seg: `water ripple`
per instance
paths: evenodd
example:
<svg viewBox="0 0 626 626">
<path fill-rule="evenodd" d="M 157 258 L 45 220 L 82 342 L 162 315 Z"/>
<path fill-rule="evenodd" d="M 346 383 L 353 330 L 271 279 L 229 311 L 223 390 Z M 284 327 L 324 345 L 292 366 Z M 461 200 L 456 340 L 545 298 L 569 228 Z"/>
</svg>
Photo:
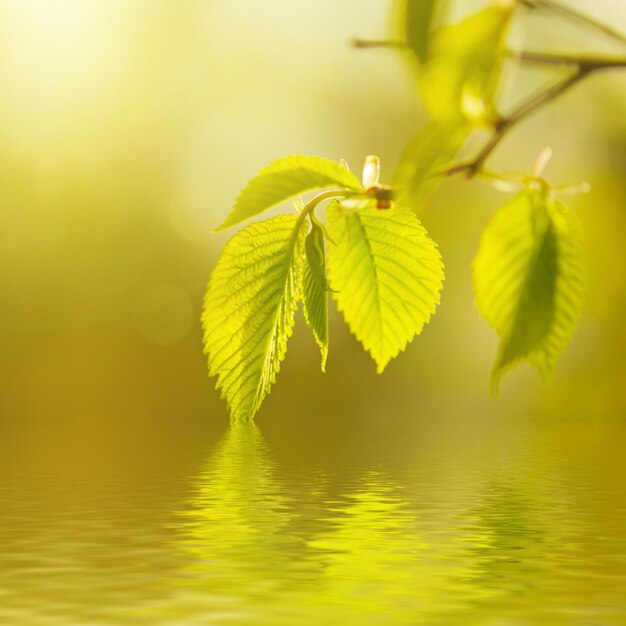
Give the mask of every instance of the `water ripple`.
<svg viewBox="0 0 626 626">
<path fill-rule="evenodd" d="M 34 484 L 23 479 L 5 480 L 0 490 L 2 559 L 0 565 L 0 623 L 18 626 L 93 624 L 346 624 L 526 626 L 535 624 L 624 626 L 626 618 L 623 590 L 626 586 L 626 476 L 608 475 L 600 462 L 610 451 L 598 449 L 595 466 L 573 466 L 566 455 L 533 448 L 504 462 L 477 449 L 457 458 L 436 457 L 431 464 L 396 451 L 393 460 L 377 458 L 357 466 L 349 462 L 344 470 L 300 467 L 286 471 L 269 450 L 258 428 L 231 428 L 195 475 L 174 483 L 156 478 L 129 484 L 115 474 L 97 482 L 84 475 L 69 483 L 50 476 Z"/>
</svg>

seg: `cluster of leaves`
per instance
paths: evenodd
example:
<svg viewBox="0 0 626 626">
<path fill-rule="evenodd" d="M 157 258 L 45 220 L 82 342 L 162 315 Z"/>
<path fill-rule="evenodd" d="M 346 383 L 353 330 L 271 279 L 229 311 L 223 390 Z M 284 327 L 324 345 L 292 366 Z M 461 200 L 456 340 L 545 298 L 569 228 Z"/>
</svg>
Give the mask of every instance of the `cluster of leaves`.
<svg viewBox="0 0 626 626">
<path fill-rule="evenodd" d="M 232 211 L 220 228 L 232 226 L 301 193 L 330 186 L 338 187 L 314 197 L 307 205 L 298 199 L 299 214 L 281 215 L 242 228 L 226 245 L 211 276 L 204 304 L 203 322 L 210 375 L 217 375 L 217 386 L 228 403 L 233 420 L 250 420 L 269 392 L 279 370 L 294 323 L 294 315 L 300 299 L 303 303 L 304 315 L 320 347 L 323 371 L 328 351 L 328 295 L 331 291 L 351 330 L 375 360 L 379 373 L 419 333 L 438 305 L 443 278 L 443 265 L 439 252 L 412 210 L 387 203 L 388 189 L 378 184 L 377 158 L 368 159 L 362 183 L 341 164 L 317 157 L 297 156 L 277 160 L 258 174 L 240 194 Z M 320 224 L 313 211 L 326 199 L 327 226 Z"/>
<path fill-rule="evenodd" d="M 328 354 L 328 293 L 332 295 L 350 329 L 374 359 L 379 373 L 419 334 L 438 306 L 444 277 L 442 258 L 416 215 L 442 178 L 432 174 L 451 162 L 474 128 L 497 129 L 498 116 L 495 102 L 507 32 L 516 9 L 500 2 L 457 23 L 436 27 L 442 8 L 433 0 L 401 0 L 403 35 L 416 71 L 416 82 L 432 120 L 408 143 L 390 187 L 380 184 L 378 158 L 367 157 L 361 181 L 342 163 L 311 156 L 292 156 L 274 161 L 249 182 L 219 230 L 235 226 L 293 198 L 297 211 L 247 225 L 227 243 L 212 273 L 205 298 L 202 320 L 210 376 L 217 376 L 217 384 L 234 420 L 251 420 L 270 391 L 285 355 L 298 303 L 302 301 L 305 318 L 320 348 L 323 372 Z M 502 373 L 520 361 L 528 361 L 548 381 L 581 313 L 585 287 L 585 260 L 578 221 L 537 171 L 516 178 L 519 193 L 499 209 L 486 227 L 473 266 L 474 289 L 479 310 L 501 339 L 491 379 L 496 390 Z M 305 204 L 300 195 L 315 190 L 324 190 Z M 314 213 L 326 201 L 325 225 Z"/>
</svg>

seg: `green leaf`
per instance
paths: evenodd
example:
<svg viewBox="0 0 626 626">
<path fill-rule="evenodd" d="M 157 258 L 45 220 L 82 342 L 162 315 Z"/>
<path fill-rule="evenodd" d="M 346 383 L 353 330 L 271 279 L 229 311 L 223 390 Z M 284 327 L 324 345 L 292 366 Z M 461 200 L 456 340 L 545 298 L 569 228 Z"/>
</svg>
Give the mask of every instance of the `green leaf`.
<svg viewBox="0 0 626 626">
<path fill-rule="evenodd" d="M 444 179 L 433 175 L 452 161 L 472 131 L 472 126 L 490 126 L 496 118 L 494 101 L 502 63 L 502 49 L 513 8 L 493 6 L 477 13 L 456 24 L 443 26 L 429 37 L 428 57 L 424 57 L 419 76 L 424 102 L 433 119 L 430 123 L 418 131 L 405 147 L 394 176 L 394 185 L 398 190 L 396 195 L 399 202 L 419 212 Z M 413 10 L 416 14 L 433 10 L 418 2 Z"/>
<path fill-rule="evenodd" d="M 306 263 L 304 268 L 303 289 L 302 294 L 305 319 L 312 330 L 316 341 L 321 351 L 321 370 L 325 372 L 329 341 L 328 334 L 328 309 L 327 296 L 328 286 L 326 276 L 325 241 L 323 230 L 319 225 L 313 223 L 311 229 L 305 240 Z"/>
<path fill-rule="evenodd" d="M 558 358 L 569 342 L 576 323 L 582 311 L 586 281 L 585 255 L 579 223 L 569 208 L 553 198 L 546 191 L 528 190 L 519 194 L 499 209 L 483 232 L 478 253 L 473 264 L 473 282 L 477 305 L 481 313 L 502 339 L 493 369 L 492 388 L 497 392 L 501 375 L 519 361 L 528 360 L 540 373 L 546 382 L 550 379 Z"/>
<path fill-rule="evenodd" d="M 236 200 L 232 210 L 224 222 L 214 230 L 218 231 L 232 227 L 300 194 L 316 189 L 332 187 L 337 187 L 360 190 L 361 186 L 360 181 L 341 164 L 321 157 L 301 156 L 291 156 L 278 159 L 260 171 L 256 177 L 249 181 Z"/>
<path fill-rule="evenodd" d="M 338 292 L 333 295 L 351 330 L 376 361 L 378 373 L 382 372 L 390 360 L 403 350 L 429 320 L 439 302 L 444 275 L 442 260 L 435 243 L 431 240 L 415 214 L 408 209 L 397 207 L 387 210 L 380 210 L 372 206 L 356 211 L 349 211 L 337 203 L 327 208 L 328 230 L 337 244 L 329 247 L 328 253 L 330 286 Z"/>
<path fill-rule="evenodd" d="M 393 177 L 393 185 L 397 190 L 396 195 L 399 203 L 419 212 L 444 180 L 444 176 L 435 176 L 434 173 L 443 168 L 452 161 L 471 131 L 470 125 L 462 121 L 451 120 L 446 123 L 434 121 L 419 130 L 409 142 L 403 152 Z"/>
<path fill-rule="evenodd" d="M 427 58 L 430 35 L 439 0 L 401 0 L 400 5 L 400 13 L 404 38 L 410 50 L 414 53 L 418 60 L 422 62 Z"/>
<path fill-rule="evenodd" d="M 430 42 L 429 55 L 420 72 L 420 86 L 425 106 L 434 119 L 448 123 L 450 119 L 459 118 L 484 126 L 493 123 L 495 116 L 494 100 L 502 66 L 504 44 L 513 12 L 513 7 L 494 5 L 470 16 L 458 23 L 444 26 L 433 33 Z"/>
<path fill-rule="evenodd" d="M 296 215 L 280 215 L 268 220 L 250 225 L 235 235 L 226 245 L 210 277 L 202 317 L 205 351 L 208 356 L 209 375 L 218 377 L 216 386 L 227 401 L 233 421 L 250 421 L 270 391 L 286 352 L 286 343 L 292 332 L 302 279 L 304 229 L 300 227 L 301 222 Z"/>
</svg>

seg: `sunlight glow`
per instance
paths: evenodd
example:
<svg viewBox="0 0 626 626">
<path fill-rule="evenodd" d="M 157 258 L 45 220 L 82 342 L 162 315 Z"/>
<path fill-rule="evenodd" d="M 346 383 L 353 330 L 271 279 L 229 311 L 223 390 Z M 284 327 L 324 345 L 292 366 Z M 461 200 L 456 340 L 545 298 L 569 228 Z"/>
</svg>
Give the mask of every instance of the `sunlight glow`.
<svg viewBox="0 0 626 626">
<path fill-rule="evenodd" d="M 101 0 L 62 0 L 54 2 L 47 0 L 5 0 L 2 6 L 2 20 L 6 26 L 2 66 L 4 87 L 15 109 L 22 114 L 49 116 L 67 115 L 67 111 L 96 104 L 113 66 L 117 66 L 119 59 L 111 58 L 111 51 L 117 49 L 113 42 L 113 19 L 121 6 L 117 1 L 108 2 Z"/>
</svg>

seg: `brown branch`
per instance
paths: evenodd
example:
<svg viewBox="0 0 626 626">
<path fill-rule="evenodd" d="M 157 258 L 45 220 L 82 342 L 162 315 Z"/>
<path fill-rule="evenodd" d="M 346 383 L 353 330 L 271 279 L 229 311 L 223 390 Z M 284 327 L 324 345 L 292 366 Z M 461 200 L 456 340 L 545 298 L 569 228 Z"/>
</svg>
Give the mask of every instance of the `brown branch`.
<svg viewBox="0 0 626 626">
<path fill-rule="evenodd" d="M 586 71 L 597 71 L 603 69 L 608 69 L 626 67 L 626 57 L 583 56 L 527 51 L 508 50 L 505 54 L 512 59 L 526 63 L 555 67 L 572 68 L 576 69 L 581 68 Z"/>
<path fill-rule="evenodd" d="M 486 160 L 505 137 L 518 123 L 545 105 L 551 102 L 569 90 L 587 77 L 599 71 L 626 67 L 626 59 L 602 59 L 598 58 L 576 59 L 554 55 L 544 55 L 540 53 L 519 53 L 529 60 L 537 61 L 541 58 L 556 63 L 565 67 L 575 67 L 574 71 L 563 79 L 528 99 L 511 112 L 508 116 L 503 117 L 496 123 L 495 128 L 490 138 L 480 151 L 471 159 L 454 164 L 436 174 L 448 176 L 464 173 L 468 179 L 480 172 Z"/>
<path fill-rule="evenodd" d="M 518 0 L 519 4 L 533 10 L 543 10 L 562 17 L 571 21 L 595 30 L 623 44 L 626 44 L 626 35 L 618 31 L 610 26 L 576 10 L 552 0 Z"/>
<path fill-rule="evenodd" d="M 487 159 L 509 132 L 521 121 L 545 105 L 551 102 L 593 73 L 609 69 L 626 68 L 626 57 L 585 56 L 538 52 L 508 50 L 505 54 L 512 58 L 521 62 L 572 70 L 566 77 L 533 96 L 521 104 L 507 116 L 501 118 L 496 122 L 492 135 L 483 147 L 474 158 L 456 163 L 434 174 L 446 176 L 462 173 L 469 179 L 480 172 Z M 518 4 L 532 10 L 544 10 L 597 31 L 626 45 L 626 36 L 609 26 L 554 0 L 517 0 Z M 387 48 L 402 49 L 407 48 L 407 44 L 401 41 L 369 40 L 354 38 L 351 45 L 358 48 Z"/>
<path fill-rule="evenodd" d="M 514 126 L 526 117 L 547 103 L 550 102 L 582 80 L 588 73 L 577 71 L 565 79 L 557 83 L 523 103 L 508 116 L 500 119 L 490 139 L 478 153 L 475 157 L 470 160 L 455 164 L 438 174 L 449 176 L 465 172 L 467 178 L 471 178 L 478 173 L 489 156 Z"/>
<path fill-rule="evenodd" d="M 355 37 L 350 40 L 350 43 L 353 47 L 362 49 L 367 48 L 381 48 L 404 49 L 408 48 L 407 44 L 401 41 L 381 40 L 369 40 Z"/>
</svg>

